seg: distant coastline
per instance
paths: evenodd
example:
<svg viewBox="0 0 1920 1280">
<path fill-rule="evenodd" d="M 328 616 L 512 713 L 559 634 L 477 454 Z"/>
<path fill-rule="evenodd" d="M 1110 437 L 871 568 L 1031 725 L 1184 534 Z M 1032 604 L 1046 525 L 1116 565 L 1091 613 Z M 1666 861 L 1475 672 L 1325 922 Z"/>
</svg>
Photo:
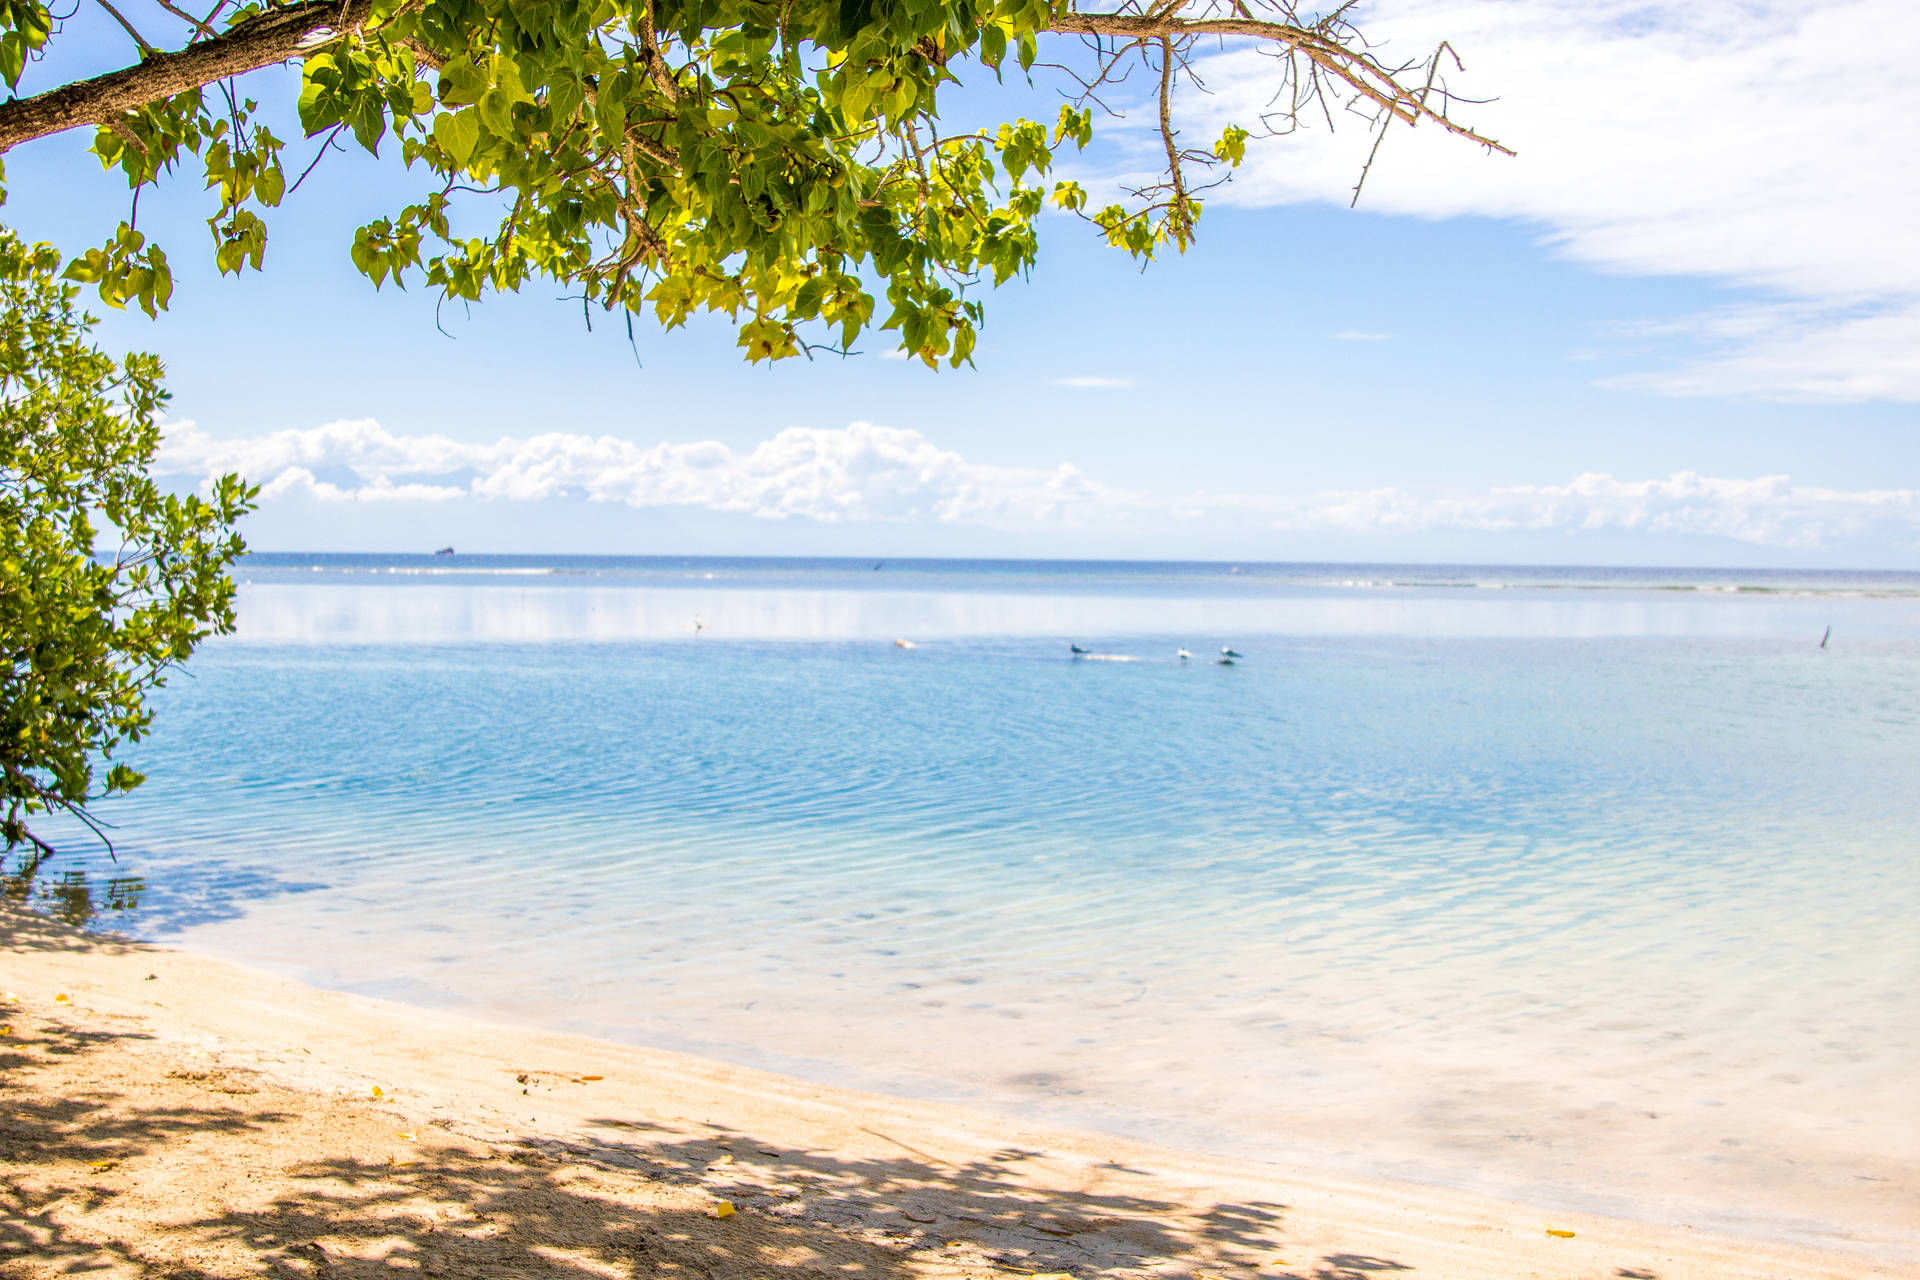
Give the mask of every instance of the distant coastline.
<svg viewBox="0 0 1920 1280">
<path fill-rule="evenodd" d="M 685 573 L 713 573 L 749 580 L 777 573 L 796 583 L 854 577 L 863 588 L 884 588 L 900 578 L 963 586 L 970 581 L 1038 575 L 1132 584 L 1151 579 L 1197 584 L 1215 582 L 1367 589 L 1443 589 L 1450 588 L 1618 590 L 1894 595 L 1920 595 L 1920 569 L 1873 569 L 1354 562 L 1008 558 L 718 556 L 460 553 L 451 557 L 440 551 L 379 553 L 255 551 L 239 562 L 242 574 L 288 573 L 486 576 L 491 574 L 584 577 L 612 580 L 680 580 Z"/>
</svg>

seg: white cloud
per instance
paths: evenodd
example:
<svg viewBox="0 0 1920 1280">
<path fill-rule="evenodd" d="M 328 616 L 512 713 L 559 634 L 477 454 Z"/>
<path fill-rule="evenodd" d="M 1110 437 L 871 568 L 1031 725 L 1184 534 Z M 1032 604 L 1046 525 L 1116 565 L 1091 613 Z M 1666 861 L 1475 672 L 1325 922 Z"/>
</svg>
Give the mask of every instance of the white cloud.
<svg viewBox="0 0 1920 1280">
<path fill-rule="evenodd" d="M 1920 402 L 1920 300 L 1903 307 L 1856 309 L 1805 304 L 1727 308 L 1674 323 L 1638 326 L 1620 333 L 1620 337 L 1659 341 L 1678 336 L 1708 348 L 1705 355 L 1678 369 L 1638 373 L 1610 379 L 1607 384 L 1673 395 L 1753 398 L 1842 403 L 1876 400 Z"/>
<path fill-rule="evenodd" d="M 1788 477 L 1726 478 L 1684 472 L 1660 479 L 1626 480 L 1592 472 L 1561 483 L 1449 492 L 1397 487 L 1309 494 L 1147 494 L 1102 485 L 1065 462 L 1052 469 L 999 467 L 936 446 L 918 432 L 860 424 L 837 429 L 788 428 L 746 452 L 712 441 L 644 446 L 615 438 L 553 433 L 473 445 L 440 435 L 400 436 L 367 419 L 230 440 L 215 440 L 188 422 L 168 427 L 156 470 L 198 482 L 237 469 L 271 500 L 302 496 L 324 502 L 532 502 L 582 500 L 645 507 L 697 507 L 770 519 L 965 525 L 1007 530 L 1063 529 L 1139 531 L 1204 527 L 1238 533 L 1289 532 L 1373 535 L 1437 532 L 1691 535 L 1780 548 L 1818 548 L 1877 538 L 1902 546 L 1920 541 L 1920 489 L 1841 490 L 1793 484 Z"/>
<path fill-rule="evenodd" d="M 1088 376 L 1070 376 L 1052 380 L 1052 385 L 1067 388 L 1094 389 L 1124 389 L 1133 387 L 1133 379 L 1120 377 Z"/>
<path fill-rule="evenodd" d="M 691 506 L 768 518 L 801 517 L 819 521 L 930 521 L 1012 528 L 1067 523 L 1124 505 L 1123 496 L 1087 480 L 1070 464 L 1047 470 L 987 466 L 938 448 L 916 432 L 861 423 L 838 429 L 789 428 L 744 453 L 714 441 L 644 446 L 614 437 L 551 433 L 474 445 L 441 435 L 399 436 L 372 420 L 353 420 L 232 440 L 216 440 L 187 422 L 168 427 L 156 468 L 163 474 L 204 478 L 234 470 L 263 487 L 264 498 L 304 494 L 323 501 L 580 499 L 642 507 Z"/>
<path fill-rule="evenodd" d="M 1734 341 L 1694 364 L 1636 382 L 1664 393 L 1830 400 L 1920 399 L 1910 334 L 1920 327 L 1920 255 L 1913 248 L 1920 170 L 1912 161 L 1910 77 L 1892 71 L 1920 61 L 1920 7 L 1907 0 L 1699 0 L 1683 5 L 1649 5 L 1643 0 L 1375 0 L 1364 14 L 1367 32 L 1392 40 L 1385 60 L 1419 56 L 1447 38 L 1465 59 L 1469 73 L 1449 76 L 1459 91 L 1499 101 L 1459 108 L 1456 117 L 1517 148 L 1517 158 L 1487 155 L 1430 127 L 1394 129 L 1367 181 L 1361 208 L 1429 217 L 1475 214 L 1530 221 L 1565 255 L 1608 271 L 1706 276 L 1774 292 L 1811 310 L 1749 345 Z M 1257 205 L 1348 200 L 1369 144 L 1363 121 L 1349 116 L 1334 135 L 1319 127 L 1255 149 L 1233 183 L 1213 193 L 1214 201 Z M 1184 105 L 1197 135 L 1259 117 L 1271 92 L 1271 62 L 1238 49 L 1206 59 L 1203 69 L 1211 95 L 1192 94 Z"/>
</svg>

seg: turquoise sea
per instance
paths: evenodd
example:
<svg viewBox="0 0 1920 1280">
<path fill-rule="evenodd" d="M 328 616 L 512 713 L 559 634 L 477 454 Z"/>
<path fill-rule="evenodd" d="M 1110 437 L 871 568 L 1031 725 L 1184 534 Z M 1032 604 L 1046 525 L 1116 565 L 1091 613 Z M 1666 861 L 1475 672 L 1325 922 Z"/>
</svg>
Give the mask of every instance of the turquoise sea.
<svg viewBox="0 0 1920 1280">
<path fill-rule="evenodd" d="M 767 1066 L 817 1080 L 940 1098 L 1192 1148 L 1475 1188 L 1523 1199 L 1920 1257 L 1920 574 L 1404 566 L 254 555 L 243 564 L 240 633 L 210 644 L 163 693 L 156 735 L 134 757 L 149 785 L 100 811 L 116 825 L 117 864 L 71 833 L 26 892 L 67 914 L 340 988 Z"/>
</svg>

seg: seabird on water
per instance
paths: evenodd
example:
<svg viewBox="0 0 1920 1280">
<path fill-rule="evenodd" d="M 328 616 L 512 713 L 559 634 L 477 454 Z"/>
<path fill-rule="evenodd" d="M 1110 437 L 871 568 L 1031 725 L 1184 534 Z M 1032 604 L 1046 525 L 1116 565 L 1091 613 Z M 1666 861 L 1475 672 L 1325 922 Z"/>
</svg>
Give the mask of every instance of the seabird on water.
<svg viewBox="0 0 1920 1280">
<path fill-rule="evenodd" d="M 1079 646 L 1075 643 L 1070 643 L 1070 649 L 1073 655 L 1078 656 L 1089 654 L 1091 650 L 1085 649 Z"/>
<path fill-rule="evenodd" d="M 1243 655 L 1231 648 L 1222 646 L 1221 652 L 1224 658 L 1231 660 L 1243 657 Z"/>
<path fill-rule="evenodd" d="M 1191 659 L 1192 655 L 1185 647 L 1179 647 L 1176 652 L 1178 659 L 1184 662 Z"/>
</svg>

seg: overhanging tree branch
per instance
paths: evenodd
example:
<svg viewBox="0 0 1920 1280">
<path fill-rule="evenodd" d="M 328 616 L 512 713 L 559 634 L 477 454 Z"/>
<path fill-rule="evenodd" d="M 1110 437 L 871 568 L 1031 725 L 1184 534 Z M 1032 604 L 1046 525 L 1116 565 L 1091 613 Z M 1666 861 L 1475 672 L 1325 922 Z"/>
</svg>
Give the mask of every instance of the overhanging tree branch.
<svg viewBox="0 0 1920 1280">
<path fill-rule="evenodd" d="M 136 66 L 0 105 L 0 150 L 70 128 L 97 128 L 91 150 L 138 193 L 193 155 L 221 202 L 209 223 L 221 272 L 259 268 L 268 242 L 266 216 L 291 189 L 280 140 L 230 82 L 263 67 L 304 58 L 297 120 L 308 137 L 352 138 L 369 153 L 393 138 L 405 167 L 425 181 L 406 205 L 357 229 L 350 258 L 377 287 L 416 274 L 445 299 L 468 301 L 549 278 L 610 309 L 649 310 L 669 329 L 705 311 L 733 319 L 749 361 L 810 351 L 801 325 L 838 329 L 843 350 L 868 328 L 898 330 L 901 348 L 928 364 L 969 362 L 982 309 L 968 292 L 1024 274 L 1037 258 L 1036 221 L 1049 205 L 1086 218 L 1109 244 L 1141 261 L 1192 244 L 1203 193 L 1245 161 L 1249 138 L 1282 136 L 1302 124 L 1302 112 L 1355 111 L 1372 131 L 1420 123 L 1504 153 L 1508 148 L 1448 117 L 1464 101 L 1440 77 L 1448 44 L 1422 60 L 1386 61 L 1348 17 L 1352 0 L 1312 17 L 1304 0 L 1121 0 L 1105 13 L 1077 9 L 1115 0 L 931 0 L 881 21 L 862 0 L 781 0 L 776 24 L 765 0 L 706 0 L 702 6 L 584 0 L 293 0 L 210 37 L 222 0 L 174 52 L 147 52 Z M 1089 204 L 1096 192 L 1050 170 L 1058 158 L 1093 141 L 1092 106 L 1138 68 L 1151 69 L 1166 171 L 1139 188 L 1104 182 L 1117 200 Z M 1054 124 L 1020 118 L 928 147 L 957 58 L 993 74 L 1051 66 L 1077 83 Z M 1205 94 L 1202 36 L 1271 56 L 1270 100 L 1199 146 L 1182 146 L 1176 119 L 1188 93 Z M 95 286 L 107 305 L 164 309 L 174 279 L 164 251 L 126 219 L 104 243 L 72 258 L 64 277 Z M 24 0 L 29 23 L 0 41 L 0 83 L 17 83 L 21 47 L 34 57 L 55 34 L 50 0 Z M 480 235 L 455 197 L 507 195 L 505 216 L 489 206 Z M 1036 61 L 1042 39 L 1086 49 L 1078 66 Z M 199 90 L 217 82 L 227 87 L 223 117 Z"/>
<path fill-rule="evenodd" d="M 1443 112 L 1428 105 L 1427 94 L 1400 84 L 1396 74 L 1355 48 L 1328 38 L 1324 33 L 1292 23 L 1247 17 L 1187 18 L 1174 11 L 1141 15 L 1068 12 L 1055 13 L 1047 29 L 1057 34 L 1074 34 L 1139 43 L 1197 36 L 1242 37 L 1299 54 L 1394 117 L 1411 124 L 1429 120 L 1446 131 L 1507 155 L 1513 154 L 1510 148 L 1448 118 Z"/>
<path fill-rule="evenodd" d="M 0 153 L 28 141 L 80 126 L 107 126 L 124 113 L 168 97 L 313 52 L 327 41 L 315 39 L 325 33 L 343 32 L 363 23 L 373 9 L 373 0 L 310 0 L 266 13 L 216 37 L 175 52 L 155 54 L 130 67 L 0 105 Z"/>
</svg>

